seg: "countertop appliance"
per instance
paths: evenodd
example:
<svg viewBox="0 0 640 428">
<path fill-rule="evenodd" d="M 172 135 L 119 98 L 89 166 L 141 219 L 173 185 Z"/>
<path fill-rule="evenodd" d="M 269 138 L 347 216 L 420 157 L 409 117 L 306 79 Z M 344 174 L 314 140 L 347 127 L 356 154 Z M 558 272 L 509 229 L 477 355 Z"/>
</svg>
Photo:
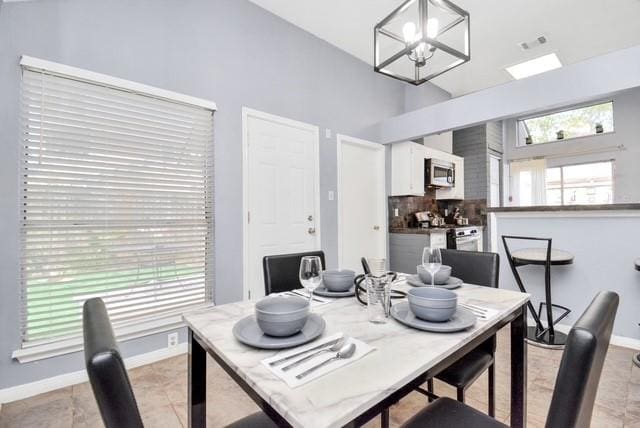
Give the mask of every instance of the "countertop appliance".
<svg viewBox="0 0 640 428">
<path fill-rule="evenodd" d="M 447 233 L 447 249 L 453 249 L 471 251 L 483 251 L 482 244 L 482 231 L 473 225 L 468 227 L 458 227 L 450 229 Z"/>
<path fill-rule="evenodd" d="M 447 161 L 435 159 L 425 159 L 425 186 L 439 188 L 449 188 L 455 186 L 455 164 Z"/>
</svg>

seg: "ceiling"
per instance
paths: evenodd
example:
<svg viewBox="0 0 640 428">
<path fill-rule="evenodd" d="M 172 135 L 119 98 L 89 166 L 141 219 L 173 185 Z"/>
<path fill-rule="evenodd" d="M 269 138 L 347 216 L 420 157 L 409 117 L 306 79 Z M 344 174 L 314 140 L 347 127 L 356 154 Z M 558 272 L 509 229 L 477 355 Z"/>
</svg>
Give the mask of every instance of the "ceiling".
<svg viewBox="0 0 640 428">
<path fill-rule="evenodd" d="M 471 17 L 471 61 L 432 80 L 436 85 L 457 96 L 508 82 L 512 79 L 504 69 L 508 66 L 552 52 L 556 53 L 565 66 L 585 59 L 628 47 L 640 45 L 640 0 L 452 0 L 458 5 L 468 11 Z M 400 4 L 402 0 L 249 0 L 254 3 L 364 61 L 373 64 L 373 26 Z M 541 34 L 548 39 L 548 43 L 524 52 L 518 44 L 535 40 Z"/>
</svg>

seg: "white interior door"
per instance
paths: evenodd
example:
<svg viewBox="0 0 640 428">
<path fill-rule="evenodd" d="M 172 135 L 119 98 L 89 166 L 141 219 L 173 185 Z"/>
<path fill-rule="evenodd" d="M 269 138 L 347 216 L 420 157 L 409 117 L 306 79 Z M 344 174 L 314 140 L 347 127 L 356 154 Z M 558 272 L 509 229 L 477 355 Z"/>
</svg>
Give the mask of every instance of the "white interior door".
<svg viewBox="0 0 640 428">
<path fill-rule="evenodd" d="M 245 162 L 244 166 L 246 219 L 245 236 L 245 297 L 256 298 L 264 295 L 264 285 L 262 262 L 263 256 L 315 250 L 320 248 L 319 220 L 318 127 L 267 114 L 244 109 L 245 147 Z"/>
<path fill-rule="evenodd" d="M 338 140 L 338 228 L 339 264 L 341 269 L 352 269 L 359 273 L 361 269 L 360 257 L 386 258 L 386 241 L 387 227 L 385 179 L 385 149 L 383 145 L 339 135 Z"/>
</svg>

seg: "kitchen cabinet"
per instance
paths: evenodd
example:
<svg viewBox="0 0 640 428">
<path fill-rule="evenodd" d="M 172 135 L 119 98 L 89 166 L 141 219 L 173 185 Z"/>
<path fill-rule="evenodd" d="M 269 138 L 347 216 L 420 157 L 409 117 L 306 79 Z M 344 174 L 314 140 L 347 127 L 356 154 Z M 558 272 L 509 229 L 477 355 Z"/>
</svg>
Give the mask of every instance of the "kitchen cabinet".
<svg viewBox="0 0 640 428">
<path fill-rule="evenodd" d="M 442 188 L 436 189 L 436 199 L 460 200 L 464 199 L 464 158 L 413 142 L 400 142 L 391 145 L 392 159 L 392 169 L 391 173 L 392 179 L 390 196 L 424 196 L 424 177 L 425 159 L 433 158 L 451 162 L 455 165 L 456 182 L 454 188 Z"/>
<path fill-rule="evenodd" d="M 417 265 L 421 264 L 422 260 L 422 253 L 425 246 L 433 246 L 439 248 L 446 248 L 446 233 L 443 229 L 442 231 L 432 231 L 428 234 L 389 233 L 389 266 L 392 271 L 415 274 Z"/>
<path fill-rule="evenodd" d="M 415 196 L 424 196 L 424 164 L 426 148 L 420 144 L 412 142 L 400 142 L 391 145 L 392 169 L 391 173 L 392 177 L 391 196 L 404 196 L 408 195 Z"/>
</svg>

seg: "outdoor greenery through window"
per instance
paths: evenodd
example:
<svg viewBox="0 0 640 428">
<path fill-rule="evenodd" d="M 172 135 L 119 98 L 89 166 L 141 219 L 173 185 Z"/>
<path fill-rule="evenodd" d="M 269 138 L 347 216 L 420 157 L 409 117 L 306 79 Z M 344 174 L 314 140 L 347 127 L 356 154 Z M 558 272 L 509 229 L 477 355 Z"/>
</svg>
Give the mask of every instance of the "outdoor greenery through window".
<svg viewBox="0 0 640 428">
<path fill-rule="evenodd" d="M 545 143 L 586 136 L 614 132 L 613 101 L 599 104 L 573 109 L 521 120 L 518 121 L 518 130 L 520 145 L 525 145 Z"/>
<path fill-rule="evenodd" d="M 187 308 L 208 302 L 212 298 L 213 198 L 213 110 L 37 69 L 24 68 L 22 85 L 21 174 L 21 223 L 22 340 L 25 347 L 77 336 L 81 333 L 82 305 L 86 299 L 98 296 L 104 299 L 115 327 L 129 326 L 179 313 Z"/>
<path fill-rule="evenodd" d="M 612 161 L 546 168 L 546 205 L 578 205 L 601 204 L 609 204 L 613 202 L 613 165 Z"/>
</svg>

